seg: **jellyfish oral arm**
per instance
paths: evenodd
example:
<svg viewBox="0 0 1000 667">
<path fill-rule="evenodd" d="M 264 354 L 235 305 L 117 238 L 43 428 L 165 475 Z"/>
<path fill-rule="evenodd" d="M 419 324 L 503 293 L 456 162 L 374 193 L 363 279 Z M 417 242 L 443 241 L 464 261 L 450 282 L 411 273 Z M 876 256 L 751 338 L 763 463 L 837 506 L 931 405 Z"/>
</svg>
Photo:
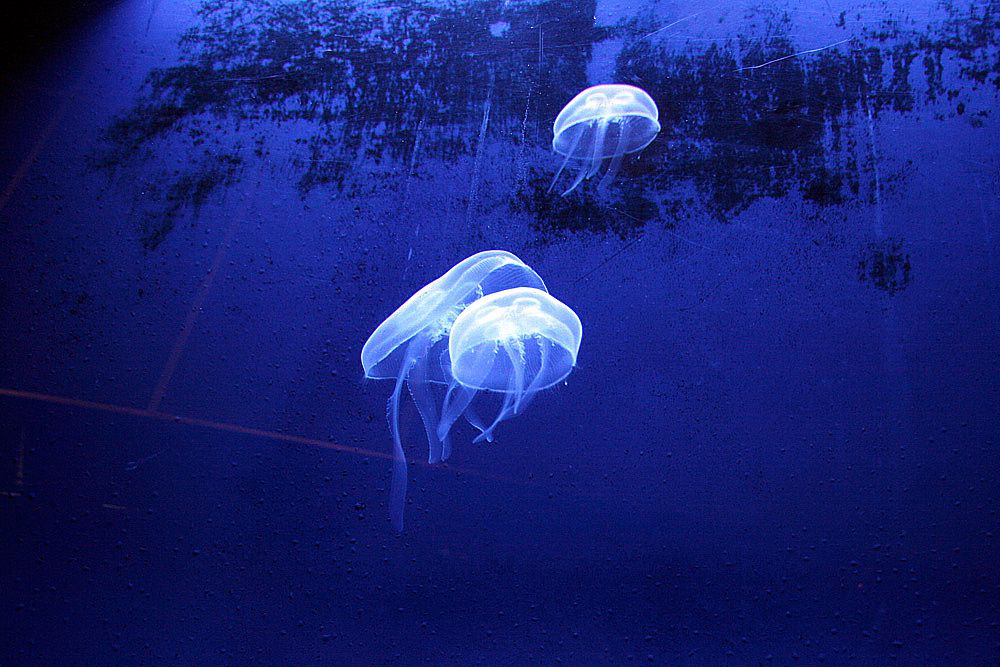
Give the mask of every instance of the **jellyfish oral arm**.
<svg viewBox="0 0 1000 667">
<path fill-rule="evenodd" d="M 479 415 L 474 406 L 471 403 L 466 409 L 463 414 L 469 424 L 479 431 L 480 433 L 484 433 L 487 429 L 485 422 Z M 492 434 L 490 434 L 485 437 L 488 442 L 492 442 L 493 440 Z"/>
<path fill-rule="evenodd" d="M 508 356 L 512 371 L 509 376 L 508 383 L 501 408 L 496 418 L 473 442 L 477 443 L 483 440 L 492 441 L 494 431 L 499 424 L 510 416 L 519 414 L 527 407 L 533 397 L 534 393 L 530 388 L 525 389 L 524 360 L 524 339 L 508 339 L 499 343 L 496 354 L 501 354 L 501 349 Z"/>
<path fill-rule="evenodd" d="M 405 452 L 402 447 L 399 429 L 399 399 L 407 370 L 404 366 L 397 379 L 394 390 L 387 402 L 387 415 L 393 439 L 393 464 L 390 497 L 390 516 L 393 527 L 400 533 L 403 529 L 403 516 L 407 487 L 407 476 Z"/>
<path fill-rule="evenodd" d="M 602 118 L 597 121 L 596 134 L 592 151 L 590 162 L 587 169 L 586 178 L 588 179 L 594 176 L 598 172 L 603 161 L 603 146 L 606 135 L 609 122 L 608 118 Z"/>
<path fill-rule="evenodd" d="M 524 373 L 525 355 L 525 341 L 517 337 L 502 341 L 502 345 L 511 364 L 512 372 L 508 384 L 508 393 L 514 397 L 512 411 L 515 415 L 521 410 L 525 392 L 525 377 Z"/>
<path fill-rule="evenodd" d="M 566 153 L 566 155 L 555 176 L 552 183 L 546 192 L 551 192 L 563 171 L 569 162 L 572 156 L 574 155 L 583 132 L 579 132 L 578 131 Z M 571 188 L 562 194 L 564 196 L 570 192 L 573 188 Z"/>
<path fill-rule="evenodd" d="M 607 125 L 604 119 L 596 121 L 596 135 L 590 156 L 584 157 L 575 179 L 568 189 L 563 192 L 561 196 L 566 196 L 579 186 L 584 180 L 588 179 L 596 173 L 599 168 L 602 161 L 600 150 L 600 144 L 603 143 Z"/>
<path fill-rule="evenodd" d="M 390 515 L 393 527 L 401 533 L 403 529 L 403 518 L 407 487 L 407 466 L 405 453 L 402 447 L 399 426 L 399 403 L 403 384 L 419 365 L 423 371 L 417 371 L 419 377 L 423 377 L 420 373 L 426 373 L 426 369 L 422 367 L 430 344 L 429 338 L 425 335 L 418 335 L 408 343 L 403 361 L 395 385 L 394 390 L 387 403 L 387 415 L 393 439 L 393 469 L 390 496 Z"/>
<path fill-rule="evenodd" d="M 423 422 L 427 436 L 429 448 L 428 459 L 429 464 L 437 463 L 448 457 L 443 454 L 442 438 L 439 437 L 437 426 L 438 422 L 437 409 L 427 376 L 427 365 L 422 361 L 417 361 L 413 364 L 406 381 L 407 386 Z"/>
<path fill-rule="evenodd" d="M 496 360 L 496 353 L 477 356 L 474 371 L 465 378 L 472 385 L 466 385 L 456 380 L 452 380 L 445 397 L 441 420 L 438 426 L 438 436 L 443 438 L 460 416 L 464 414 L 469 423 L 482 433 L 487 430 L 482 421 L 475 412 L 472 406 L 472 402 L 486 378 L 493 370 Z M 487 438 L 492 442 L 492 434 Z"/>
<path fill-rule="evenodd" d="M 621 118 L 618 123 L 619 131 L 619 137 L 617 146 L 608 169 L 605 173 L 598 185 L 599 189 L 608 187 L 616 176 L 621 164 L 627 144 L 628 132 L 628 124 L 627 119 Z"/>
<path fill-rule="evenodd" d="M 562 193 L 562 197 L 568 195 L 585 180 L 590 178 L 598 172 L 603 161 L 602 152 L 602 147 L 607 129 L 608 121 L 602 118 L 596 121 L 594 142 L 589 156 L 585 157 L 578 173 L 573 183 L 567 190 Z"/>
<path fill-rule="evenodd" d="M 466 412 L 477 393 L 476 389 L 470 388 L 453 381 L 449 386 L 443 405 L 441 418 L 437 430 L 437 436 L 444 441 L 448 436 L 449 431 L 456 421 Z"/>
</svg>

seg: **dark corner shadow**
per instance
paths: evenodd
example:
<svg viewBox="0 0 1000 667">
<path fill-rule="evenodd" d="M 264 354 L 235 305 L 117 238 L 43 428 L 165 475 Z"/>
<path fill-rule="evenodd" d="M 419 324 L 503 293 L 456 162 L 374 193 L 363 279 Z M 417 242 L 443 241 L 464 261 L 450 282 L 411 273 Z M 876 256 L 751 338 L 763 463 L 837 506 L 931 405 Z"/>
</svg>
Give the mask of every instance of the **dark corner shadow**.
<svg viewBox="0 0 1000 667">
<path fill-rule="evenodd" d="M 9 89 L 31 67 L 43 61 L 47 55 L 61 48 L 79 34 L 81 28 L 124 0 L 34 0 L 27 2 L 9 3 L 17 7 L 16 12 L 11 8 L 0 22 L 0 42 L 3 46 L 3 57 L 0 61 L 0 91 Z"/>
</svg>

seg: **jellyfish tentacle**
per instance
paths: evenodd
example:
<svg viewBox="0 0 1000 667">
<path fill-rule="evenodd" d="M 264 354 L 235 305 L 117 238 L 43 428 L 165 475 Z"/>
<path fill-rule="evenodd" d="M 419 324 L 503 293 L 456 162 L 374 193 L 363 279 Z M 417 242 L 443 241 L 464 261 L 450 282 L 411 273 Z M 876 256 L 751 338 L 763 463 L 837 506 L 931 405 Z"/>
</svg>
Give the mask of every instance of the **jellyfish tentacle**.
<svg viewBox="0 0 1000 667">
<path fill-rule="evenodd" d="M 519 414 L 527 408 L 535 396 L 540 391 L 541 379 L 547 375 L 544 372 L 548 363 L 547 348 L 545 342 L 540 337 L 534 336 L 522 342 L 522 351 L 529 340 L 532 341 L 538 345 L 539 351 L 539 366 L 533 378 L 526 388 L 522 389 L 520 398 L 514 411 L 514 414 Z M 518 386 L 523 387 L 524 381 L 523 376 Z"/>
<path fill-rule="evenodd" d="M 431 385 L 422 376 L 418 379 L 414 379 L 413 375 L 419 367 L 419 363 L 410 373 L 410 377 L 406 381 L 406 388 L 410 390 L 410 395 L 424 425 L 424 430 L 427 434 L 427 463 L 439 463 L 442 458 L 441 440 L 437 434 L 437 408 L 434 404 L 434 397 L 431 391 Z"/>
<path fill-rule="evenodd" d="M 536 380 L 532 380 L 526 388 L 523 386 L 525 381 L 523 378 L 521 381 L 520 399 L 514 412 L 515 416 L 523 413 L 529 406 L 538 392 L 538 389 L 534 387 Z"/>
<path fill-rule="evenodd" d="M 440 356 L 440 364 L 446 378 L 451 378 L 449 385 L 442 403 L 441 416 L 437 426 L 437 435 L 441 442 L 441 460 L 444 461 L 450 458 L 452 449 L 450 433 L 450 429 L 454 422 L 454 420 L 446 424 L 448 416 L 453 393 L 458 386 L 457 382 L 453 376 L 449 352 L 446 346 Z"/>
<path fill-rule="evenodd" d="M 441 461 L 446 461 L 451 457 L 452 447 L 450 433 L 446 433 L 444 437 L 441 439 L 442 447 Z"/>
</svg>

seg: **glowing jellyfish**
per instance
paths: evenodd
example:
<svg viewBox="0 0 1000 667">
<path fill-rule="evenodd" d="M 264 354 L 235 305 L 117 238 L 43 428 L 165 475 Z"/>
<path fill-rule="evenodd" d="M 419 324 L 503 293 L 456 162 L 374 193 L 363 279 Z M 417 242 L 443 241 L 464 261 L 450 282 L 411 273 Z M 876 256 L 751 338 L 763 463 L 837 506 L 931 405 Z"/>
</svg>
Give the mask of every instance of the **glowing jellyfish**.
<svg viewBox="0 0 1000 667">
<path fill-rule="evenodd" d="M 546 288 L 541 278 L 517 257 L 509 252 L 493 250 L 478 253 L 462 261 L 439 278 L 419 290 L 376 328 L 363 347 L 361 357 L 366 377 L 373 379 L 393 379 L 397 382 L 388 402 L 387 412 L 394 443 L 394 460 L 390 507 L 393 524 L 401 531 L 406 488 L 406 461 L 400 438 L 398 421 L 400 393 L 405 382 L 424 423 L 429 445 L 428 463 L 435 463 L 448 458 L 451 449 L 446 428 L 440 436 L 437 405 L 431 383 L 454 386 L 448 354 L 448 336 L 457 317 L 469 304 L 486 295 L 516 287 L 530 287 L 543 293 Z M 469 418 L 475 425 L 478 421 L 470 412 Z"/>
<path fill-rule="evenodd" d="M 501 421 L 524 410 L 537 393 L 558 383 L 568 376 L 575 364 L 582 337 L 582 325 L 574 311 L 545 291 L 530 287 L 517 287 L 487 295 L 469 305 L 455 320 L 449 341 L 449 354 L 454 382 L 447 392 L 438 434 L 446 433 L 461 414 L 468 413 L 473 398 L 480 392 L 497 392 L 504 396 L 497 418 L 486 428 L 471 420 L 482 433 L 473 441 L 492 440 L 494 430 Z"/>
<path fill-rule="evenodd" d="M 605 160 L 610 159 L 611 163 L 600 183 L 606 186 L 614 179 L 623 155 L 639 151 L 651 143 L 660 130 L 657 106 L 649 94 L 637 87 L 624 84 L 602 84 L 585 89 L 574 97 L 559 113 L 554 124 L 553 150 L 565 158 L 549 190 L 553 189 L 559 177 L 568 164 L 572 163 L 580 169 L 572 185 L 561 194 L 566 196 L 583 181 L 597 174 Z"/>
</svg>

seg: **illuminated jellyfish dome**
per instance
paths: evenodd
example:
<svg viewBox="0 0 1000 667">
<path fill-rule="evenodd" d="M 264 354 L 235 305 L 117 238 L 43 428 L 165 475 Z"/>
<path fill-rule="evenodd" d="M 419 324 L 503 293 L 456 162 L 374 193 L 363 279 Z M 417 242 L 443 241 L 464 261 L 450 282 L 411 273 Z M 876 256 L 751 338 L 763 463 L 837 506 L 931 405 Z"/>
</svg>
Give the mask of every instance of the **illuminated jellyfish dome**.
<svg viewBox="0 0 1000 667">
<path fill-rule="evenodd" d="M 563 170 L 569 166 L 576 169 L 575 180 L 561 195 L 566 196 L 585 180 L 597 175 L 606 161 L 609 165 L 600 183 L 606 186 L 614 179 L 624 155 L 640 151 L 651 143 L 661 129 L 656 104 L 646 91 L 628 84 L 602 84 L 580 91 L 559 113 L 554 123 L 553 151 L 565 157 L 549 190 L 554 188 Z"/>
<path fill-rule="evenodd" d="M 524 410 L 537 393 L 557 384 L 567 377 L 575 365 L 582 338 L 582 324 L 574 311 L 547 292 L 530 287 L 520 287 L 493 293 L 474 302 L 459 315 L 454 324 L 449 341 L 449 353 L 453 378 L 464 390 L 466 396 L 454 405 L 446 404 L 442 424 L 453 422 L 477 392 L 494 392 L 503 394 L 503 403 L 496 418 L 474 441 L 492 440 L 494 430 L 501 421 Z"/>
</svg>

